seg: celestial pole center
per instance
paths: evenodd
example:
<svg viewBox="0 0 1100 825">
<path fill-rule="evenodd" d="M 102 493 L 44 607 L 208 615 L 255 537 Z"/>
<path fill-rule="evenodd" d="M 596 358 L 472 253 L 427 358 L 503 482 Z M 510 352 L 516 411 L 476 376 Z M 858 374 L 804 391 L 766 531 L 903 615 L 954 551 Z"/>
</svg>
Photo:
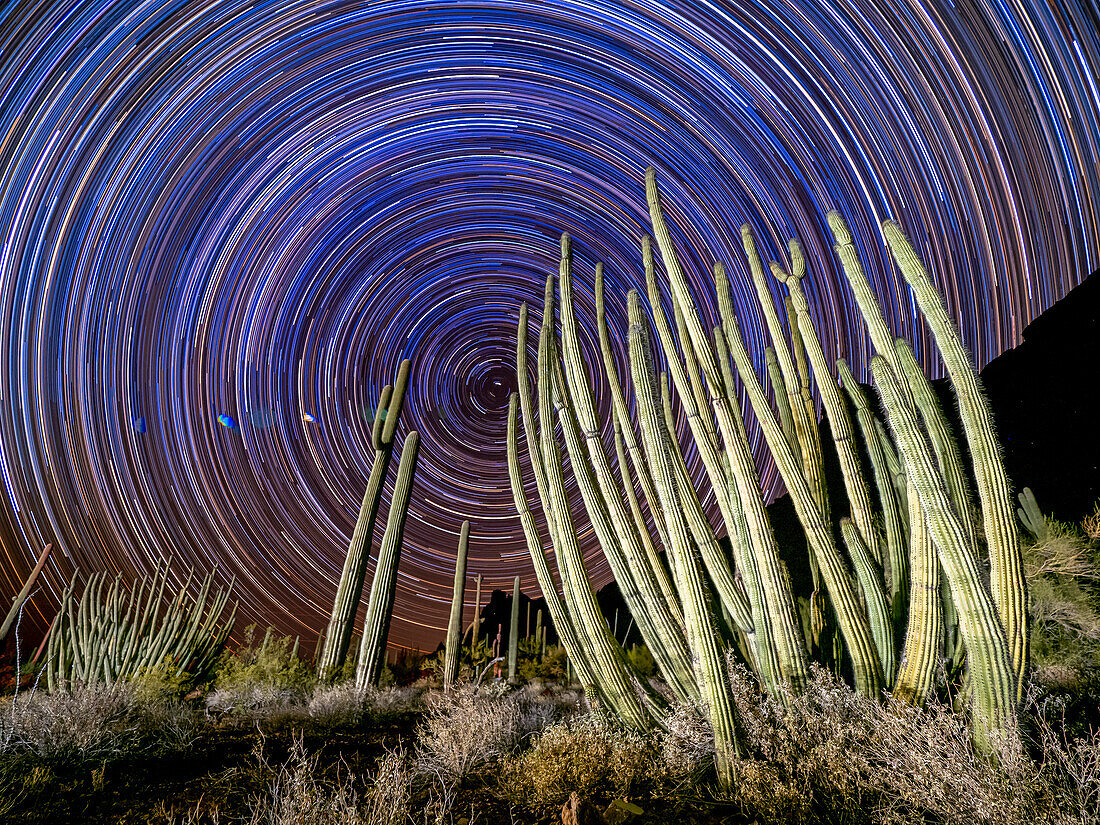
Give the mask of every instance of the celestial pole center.
<svg viewBox="0 0 1100 825">
<path fill-rule="evenodd" d="M 44 630 L 70 577 L 108 569 L 132 580 L 171 556 L 179 583 L 191 567 L 235 578 L 242 617 L 312 641 L 326 621 L 369 473 L 371 422 L 379 392 L 409 357 L 414 373 L 397 441 L 414 428 L 423 438 L 400 568 L 391 643 L 434 648 L 446 625 L 458 531 L 465 518 L 473 523 L 469 572 L 502 589 L 518 574 L 530 595 L 538 591 L 509 489 L 504 440 L 520 302 L 529 302 L 536 333 L 544 279 L 558 267 L 558 237 L 573 235 L 582 336 L 603 413 L 610 405 L 600 373 L 592 291 L 594 265 L 605 264 L 612 333 L 625 354 L 625 293 L 642 285 L 639 235 L 649 230 L 642 175 L 655 165 L 670 223 L 705 313 L 717 314 L 707 275 L 714 259 L 726 263 L 749 347 L 762 352 L 763 326 L 740 251 L 739 226 L 750 222 L 765 255 L 784 262 L 787 238 L 800 237 L 810 261 L 806 288 L 822 340 L 867 380 L 868 347 L 832 247 L 824 215 L 833 208 L 844 214 L 894 331 L 911 339 L 929 370 L 939 371 L 912 301 L 889 261 L 877 224 L 891 217 L 908 229 L 979 364 L 1017 343 L 1026 324 L 1096 268 L 1100 259 L 1100 27 L 1087 0 L 1048 3 L 780 0 L 598 0 L 441 2 L 336 0 L 53 0 L 6 3 L 0 14 L 0 591 L 15 594 L 43 543 L 56 546 L 26 621 Z M 597 585 L 611 578 L 585 517 L 577 525 Z M 774 495 L 779 482 L 753 429 L 765 485 Z"/>
</svg>

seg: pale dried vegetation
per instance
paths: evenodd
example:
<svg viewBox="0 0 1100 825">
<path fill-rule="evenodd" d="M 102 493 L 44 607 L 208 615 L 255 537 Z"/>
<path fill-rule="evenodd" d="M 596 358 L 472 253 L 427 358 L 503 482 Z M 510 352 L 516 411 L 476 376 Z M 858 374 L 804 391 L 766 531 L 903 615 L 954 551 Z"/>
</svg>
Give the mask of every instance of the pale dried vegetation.
<svg viewBox="0 0 1100 825">
<path fill-rule="evenodd" d="M 190 745 L 198 736 L 201 720 L 193 710 L 176 701 L 149 701 L 136 697 L 130 685 L 118 684 L 111 687 L 74 685 L 68 690 L 49 693 L 40 690 L 26 691 L 11 699 L 0 715 L 0 756 L 6 761 L 31 759 L 59 766 L 108 761 L 144 753 L 180 750 Z"/>
<path fill-rule="evenodd" d="M 579 700 L 576 694 L 566 693 L 543 696 L 530 688 L 506 694 L 498 684 L 483 688 L 463 684 L 449 694 L 434 694 L 429 700 L 418 738 L 418 760 L 422 770 L 459 783 L 468 776 L 511 755 L 532 736 L 555 722 L 576 712 Z"/>
<path fill-rule="evenodd" d="M 307 754 L 302 738 L 298 737 L 294 742 L 288 760 L 275 770 L 275 776 L 267 793 L 254 803 L 249 825 L 358 825 L 373 825 L 374 821 L 363 817 L 354 787 L 354 776 L 346 773 L 332 782 L 324 782 L 318 778 L 319 753 Z"/>
</svg>

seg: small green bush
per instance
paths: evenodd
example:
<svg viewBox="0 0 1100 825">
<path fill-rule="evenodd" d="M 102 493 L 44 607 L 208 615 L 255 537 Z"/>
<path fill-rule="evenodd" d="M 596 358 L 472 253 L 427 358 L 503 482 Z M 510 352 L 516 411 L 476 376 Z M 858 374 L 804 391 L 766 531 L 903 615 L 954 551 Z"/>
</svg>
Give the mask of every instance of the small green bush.
<svg viewBox="0 0 1100 825">
<path fill-rule="evenodd" d="M 192 688 L 194 680 L 192 675 L 180 670 L 170 659 L 166 659 L 157 666 L 144 668 L 128 681 L 134 701 L 143 704 L 156 704 L 180 699 Z"/>
<path fill-rule="evenodd" d="M 668 778 L 658 747 L 652 739 L 619 727 L 598 714 L 589 714 L 549 727 L 535 739 L 531 749 L 505 762 L 501 774 L 501 788 L 511 801 L 530 806 L 561 806 L 574 791 L 583 799 L 635 798 L 658 791 Z"/>
<path fill-rule="evenodd" d="M 1045 534 L 1024 546 L 1024 559 L 1029 591 L 1029 605 L 1033 623 L 1031 651 L 1038 681 L 1050 687 L 1080 689 L 1100 676 L 1100 543 L 1073 526 L 1048 519 Z"/>
<path fill-rule="evenodd" d="M 640 677 L 647 679 L 654 677 L 657 673 L 656 663 L 647 646 L 634 644 L 627 652 L 627 657 L 630 663 Z"/>
<path fill-rule="evenodd" d="M 246 690 L 257 687 L 271 688 L 308 696 L 316 683 L 316 676 L 311 666 L 297 655 L 295 639 L 274 634 L 269 627 L 261 642 L 256 640 L 256 625 L 249 625 L 245 630 L 242 644 L 234 651 L 227 650 L 220 658 L 213 677 L 214 687 L 219 690 Z"/>
</svg>

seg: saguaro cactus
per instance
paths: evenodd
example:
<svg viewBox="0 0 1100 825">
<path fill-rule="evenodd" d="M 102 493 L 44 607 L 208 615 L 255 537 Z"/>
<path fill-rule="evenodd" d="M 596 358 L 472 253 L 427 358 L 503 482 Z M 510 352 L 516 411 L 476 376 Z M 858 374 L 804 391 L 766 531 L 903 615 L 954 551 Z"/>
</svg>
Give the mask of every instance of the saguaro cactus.
<svg viewBox="0 0 1100 825">
<path fill-rule="evenodd" d="M 462 614 L 466 581 L 466 575 L 470 522 L 464 521 L 461 528 L 455 568 L 452 602 L 445 648 L 444 671 L 444 690 L 450 690 L 457 676 L 459 656 L 462 642 Z M 474 641 L 476 645 L 476 634 Z"/>
<path fill-rule="evenodd" d="M 419 437 L 417 431 L 410 431 L 403 444 L 399 468 L 382 543 L 378 556 L 364 623 L 355 683 L 360 687 L 375 684 L 381 671 L 392 613 L 396 584 L 396 573 L 399 562 L 404 528 L 418 453 Z"/>
<path fill-rule="evenodd" d="M 510 685 L 516 683 L 516 676 L 518 657 L 519 633 L 520 576 L 515 576 L 513 584 L 508 651 L 508 681 Z"/>
<path fill-rule="evenodd" d="M 395 385 L 383 387 L 376 410 L 372 433 L 372 442 L 375 452 L 366 490 L 345 561 L 318 665 L 318 671 L 322 680 L 331 680 L 343 666 L 354 627 L 355 617 L 361 600 L 366 568 L 384 483 L 391 456 L 394 436 L 408 386 L 411 366 L 407 359 L 401 363 Z"/>
</svg>

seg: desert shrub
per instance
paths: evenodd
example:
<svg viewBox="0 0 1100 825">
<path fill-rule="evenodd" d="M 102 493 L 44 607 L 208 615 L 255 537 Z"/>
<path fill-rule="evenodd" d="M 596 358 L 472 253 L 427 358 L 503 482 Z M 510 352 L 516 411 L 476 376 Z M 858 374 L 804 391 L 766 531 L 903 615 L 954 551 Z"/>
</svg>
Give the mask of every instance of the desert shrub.
<svg viewBox="0 0 1100 825">
<path fill-rule="evenodd" d="M 1036 667 L 1036 679 L 1051 686 L 1075 687 L 1083 681 L 1096 680 L 1100 652 L 1100 551 L 1095 540 L 1070 525 L 1048 520 L 1046 534 L 1024 546 L 1025 571 L 1028 579 L 1030 612 L 1033 619 L 1032 654 Z"/>
<path fill-rule="evenodd" d="M 405 752 L 401 749 L 385 752 L 378 763 L 368 789 L 366 820 L 371 825 L 405 825 L 411 818 L 412 795 L 415 775 Z"/>
<path fill-rule="evenodd" d="M 536 737 L 531 748 L 505 764 L 501 773 L 501 786 L 513 801 L 532 806 L 560 806 L 574 791 L 582 798 L 630 797 L 653 792 L 667 779 L 659 748 L 653 739 L 623 728 L 599 714 L 590 713 L 549 727 Z"/>
<path fill-rule="evenodd" d="M 153 704 L 177 700 L 184 696 L 191 689 L 194 680 L 191 675 L 179 669 L 169 658 L 156 666 L 143 668 L 134 676 L 128 680 L 133 697 L 136 702 L 144 704 Z"/>
<path fill-rule="evenodd" d="M 423 697 L 424 691 L 419 687 L 357 688 L 353 681 L 332 685 L 317 685 L 308 706 L 309 717 L 322 724 L 333 726 L 356 726 L 364 724 L 390 723 L 420 712 L 424 707 Z"/>
<path fill-rule="evenodd" d="M 228 716 L 252 720 L 264 717 L 306 715 L 305 707 L 317 682 L 312 667 L 298 656 L 296 640 L 274 634 L 269 629 L 261 640 L 257 640 L 255 624 L 245 629 L 242 645 L 233 651 L 226 651 L 219 660 L 213 679 L 213 689 L 206 697 L 207 711 L 215 717 Z"/>
<path fill-rule="evenodd" d="M 319 753 L 307 754 L 301 736 L 293 741 L 289 757 L 277 770 L 267 793 L 253 801 L 250 825 L 366 825 L 370 821 L 362 816 L 353 784 L 355 778 L 349 774 L 327 783 L 318 778 Z"/>
<path fill-rule="evenodd" d="M 22 694 L 8 706 L 0 717 L 0 758 L 8 764 L 28 764 L 27 759 L 62 769 L 155 753 L 180 751 L 192 744 L 201 732 L 201 719 L 191 708 L 174 701 L 138 701 L 131 686 L 124 684 L 109 685 L 73 685 L 72 690 L 49 693 L 37 691 Z"/>
<path fill-rule="evenodd" d="M 686 785 L 696 785 L 713 766 L 714 754 L 714 744 L 713 731 L 702 709 L 694 705 L 674 703 L 664 720 L 664 729 L 659 738 L 663 762 L 670 779 Z"/>
<path fill-rule="evenodd" d="M 218 690 L 247 690 L 257 686 L 269 687 L 298 694 L 304 698 L 312 689 L 316 681 L 312 667 L 298 656 L 296 640 L 275 634 L 269 628 L 261 640 L 257 640 L 256 625 L 252 624 L 245 629 L 241 645 L 235 650 L 227 650 L 218 661 L 213 678 L 214 688 Z"/>
<path fill-rule="evenodd" d="M 796 696 L 761 697 L 750 675 L 741 668 L 732 668 L 732 684 L 742 732 L 742 758 L 737 760 L 733 798 L 763 822 L 911 823 L 928 821 L 942 823 L 996 823 L 1067 822 L 1065 805 L 1059 803 L 1044 764 L 1049 757 L 1032 760 L 1015 734 L 995 743 L 992 754 L 976 752 L 966 718 L 937 701 L 920 708 L 862 698 L 829 673 L 816 668 L 808 689 Z"/>
<path fill-rule="evenodd" d="M 263 684 L 254 684 L 247 686 L 212 690 L 205 698 L 206 710 L 211 717 L 218 719 L 227 718 L 251 722 L 268 718 L 306 715 L 305 698 L 300 691 Z"/>
<path fill-rule="evenodd" d="M 517 665 L 517 674 L 521 680 L 529 682 L 535 680 L 562 682 L 566 679 L 566 669 L 567 655 L 564 647 L 559 645 L 548 645 L 545 655 L 534 654 L 526 658 L 521 657 Z"/>
<path fill-rule="evenodd" d="M 432 694 L 427 701 L 427 710 L 419 731 L 419 762 L 422 770 L 459 782 L 471 774 L 508 756 L 533 735 L 576 710 L 575 696 L 571 694 L 544 694 L 532 688 L 510 693 L 500 684 L 482 688 L 463 684 L 448 694 Z"/>
</svg>

